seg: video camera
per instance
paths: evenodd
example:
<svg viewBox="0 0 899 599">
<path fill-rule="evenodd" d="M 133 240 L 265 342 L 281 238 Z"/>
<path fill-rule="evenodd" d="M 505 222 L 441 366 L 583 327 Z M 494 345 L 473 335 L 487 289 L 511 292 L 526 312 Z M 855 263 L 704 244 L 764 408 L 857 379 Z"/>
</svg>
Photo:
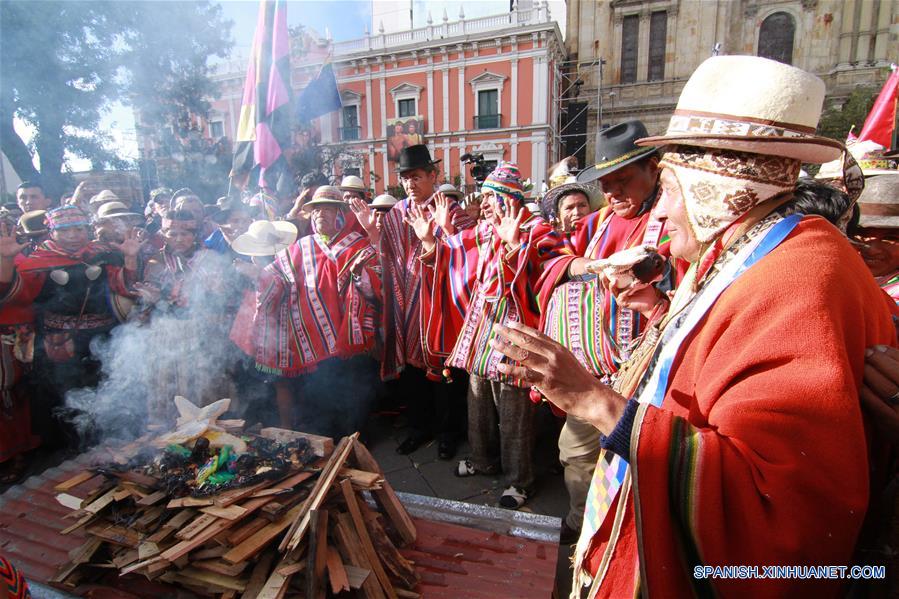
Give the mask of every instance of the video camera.
<svg viewBox="0 0 899 599">
<path fill-rule="evenodd" d="M 489 167 L 485 163 L 483 154 L 479 153 L 465 153 L 459 158 L 463 164 L 468 164 L 471 176 L 477 183 L 479 187 L 483 184 L 490 171 Z"/>
</svg>

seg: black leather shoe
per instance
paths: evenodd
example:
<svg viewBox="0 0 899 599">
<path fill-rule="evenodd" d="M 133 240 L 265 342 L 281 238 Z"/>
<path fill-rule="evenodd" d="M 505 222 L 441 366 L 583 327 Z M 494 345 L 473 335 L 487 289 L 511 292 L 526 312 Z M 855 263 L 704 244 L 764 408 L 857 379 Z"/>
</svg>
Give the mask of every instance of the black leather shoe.
<svg viewBox="0 0 899 599">
<path fill-rule="evenodd" d="M 438 443 L 438 457 L 442 460 L 450 460 L 454 458 L 457 450 L 457 444 L 455 440 L 451 438 L 441 438 Z"/>
<path fill-rule="evenodd" d="M 403 441 L 400 444 L 396 449 L 396 453 L 403 455 L 407 455 L 413 452 L 430 439 L 427 436 L 419 433 L 413 433 Z"/>
</svg>

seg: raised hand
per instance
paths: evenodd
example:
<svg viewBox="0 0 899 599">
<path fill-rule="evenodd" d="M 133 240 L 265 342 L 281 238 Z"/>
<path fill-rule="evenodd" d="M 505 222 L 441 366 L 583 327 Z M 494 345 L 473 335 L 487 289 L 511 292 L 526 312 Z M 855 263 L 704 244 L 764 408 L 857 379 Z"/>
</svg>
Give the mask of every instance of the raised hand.
<svg viewBox="0 0 899 599">
<path fill-rule="evenodd" d="M 375 211 L 367 204 L 363 200 L 353 197 L 350 201 L 349 205 L 359 223 L 366 231 L 370 237 L 378 235 L 377 222 L 377 216 Z"/>
<path fill-rule="evenodd" d="M 18 255 L 23 249 L 27 247 L 28 243 L 19 243 L 16 237 L 15 228 L 9 222 L 3 221 L 0 224 L 0 257 L 10 259 Z"/>
<path fill-rule="evenodd" d="M 452 223 L 451 201 L 444 193 L 437 192 L 434 196 L 434 206 L 429 208 L 431 214 L 436 225 L 441 228 L 446 235 L 454 235 L 456 230 Z"/>
<path fill-rule="evenodd" d="M 588 421 L 604 434 L 609 434 L 624 411 L 627 399 L 603 384 L 581 365 L 571 351 L 535 329 L 513 322 L 509 327 L 494 325 L 496 336 L 490 343 L 494 349 L 515 362 L 511 363 L 502 362 L 498 366 L 500 372 L 522 380 L 527 385 L 533 386 L 555 405 L 566 412 Z"/>
<path fill-rule="evenodd" d="M 122 253 L 125 258 L 134 258 L 138 256 L 143 243 L 141 237 L 143 237 L 139 228 L 134 227 L 125 234 L 125 239 L 122 243 L 111 242 L 110 245 Z"/>
<path fill-rule="evenodd" d="M 511 247 L 515 247 L 520 243 L 521 231 L 521 226 L 526 216 L 525 209 L 521 206 L 514 207 L 506 203 L 502 208 L 500 214 L 494 213 L 493 222 L 494 230 L 501 240 Z"/>
<path fill-rule="evenodd" d="M 430 250 L 436 243 L 436 239 L 434 233 L 435 223 L 422 208 L 413 202 L 410 202 L 408 210 L 404 220 L 413 230 L 417 237 L 423 242 L 426 250 Z"/>
</svg>

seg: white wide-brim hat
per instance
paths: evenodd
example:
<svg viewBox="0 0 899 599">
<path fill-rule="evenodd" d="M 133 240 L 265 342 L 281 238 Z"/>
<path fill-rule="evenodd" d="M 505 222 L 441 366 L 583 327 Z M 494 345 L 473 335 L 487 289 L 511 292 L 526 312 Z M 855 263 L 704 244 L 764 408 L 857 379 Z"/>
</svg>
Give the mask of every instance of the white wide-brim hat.
<svg viewBox="0 0 899 599">
<path fill-rule="evenodd" d="M 371 204 L 370 207 L 376 210 L 388 211 L 399 201 L 394 196 L 385 193 L 377 196 Z"/>
<path fill-rule="evenodd" d="M 859 226 L 869 228 L 899 228 L 899 177 L 895 174 L 881 174 L 866 179 L 864 188 L 858 200 L 858 204 L 860 211 Z"/>
<path fill-rule="evenodd" d="M 694 72 L 683 89 L 665 135 L 637 139 L 637 146 L 659 146 L 673 144 L 716 148 L 791 158 L 810 163 L 823 163 L 839 158 L 844 148 L 841 142 L 815 135 L 825 96 L 825 84 L 821 79 L 803 70 L 768 59 L 752 56 L 717 56 L 706 59 Z"/>
<path fill-rule="evenodd" d="M 355 191 L 364 193 L 366 190 L 364 183 L 360 177 L 352 175 L 350 175 L 343 178 L 338 188 L 342 191 Z"/>
<path fill-rule="evenodd" d="M 270 221 L 262 220 L 253 222 L 245 233 L 236 238 L 232 244 L 232 249 L 239 254 L 250 256 L 271 256 L 286 248 L 295 241 L 298 233 L 296 226 L 286 221 Z"/>
</svg>

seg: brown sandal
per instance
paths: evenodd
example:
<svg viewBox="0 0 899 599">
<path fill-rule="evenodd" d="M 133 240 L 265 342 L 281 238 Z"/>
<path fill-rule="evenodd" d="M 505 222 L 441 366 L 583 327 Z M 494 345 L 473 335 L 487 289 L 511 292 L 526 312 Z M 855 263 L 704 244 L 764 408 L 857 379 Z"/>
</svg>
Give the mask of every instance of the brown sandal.
<svg viewBox="0 0 899 599">
<path fill-rule="evenodd" d="M 0 477 L 0 484 L 8 485 L 19 482 L 24 476 L 27 470 L 28 463 L 23 454 L 18 454 L 5 464 Z"/>
</svg>

